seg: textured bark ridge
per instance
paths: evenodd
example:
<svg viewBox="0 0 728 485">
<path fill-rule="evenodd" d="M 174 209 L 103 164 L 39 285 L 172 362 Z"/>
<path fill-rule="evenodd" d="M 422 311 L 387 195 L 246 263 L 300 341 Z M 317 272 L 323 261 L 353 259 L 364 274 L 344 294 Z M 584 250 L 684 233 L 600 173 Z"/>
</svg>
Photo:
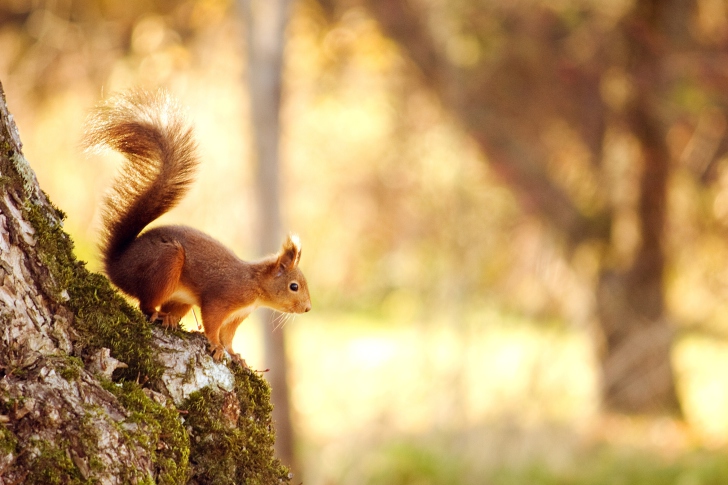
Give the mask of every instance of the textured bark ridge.
<svg viewBox="0 0 728 485">
<path fill-rule="evenodd" d="M 22 146 L 0 84 L 0 485 L 17 483 L 62 484 L 178 484 L 237 483 L 272 484 L 289 482 L 288 471 L 274 458 L 269 387 L 261 377 L 233 363 L 215 363 L 207 353 L 204 336 L 177 331 L 168 333 L 147 323 L 136 309 L 119 297 L 102 275 L 91 273 L 73 256 L 71 239 L 62 230 L 63 214 L 49 203 L 22 153 Z"/>
</svg>

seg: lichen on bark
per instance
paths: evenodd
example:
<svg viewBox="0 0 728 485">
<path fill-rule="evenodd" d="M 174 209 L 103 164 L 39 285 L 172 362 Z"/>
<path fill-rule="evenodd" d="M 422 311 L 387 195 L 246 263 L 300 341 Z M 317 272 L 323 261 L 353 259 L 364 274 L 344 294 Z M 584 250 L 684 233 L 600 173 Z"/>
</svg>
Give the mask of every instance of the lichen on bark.
<svg viewBox="0 0 728 485">
<path fill-rule="evenodd" d="M 288 471 L 273 456 L 273 434 L 268 384 L 258 375 L 233 363 L 215 363 L 207 353 L 204 336 L 162 331 L 148 323 L 136 309 L 116 293 L 104 276 L 90 272 L 73 254 L 73 240 L 62 230 L 63 214 L 51 204 L 38 185 L 34 173 L 23 156 L 18 132 L 8 111 L 0 83 L 0 483 L 89 484 L 288 483 Z"/>
</svg>

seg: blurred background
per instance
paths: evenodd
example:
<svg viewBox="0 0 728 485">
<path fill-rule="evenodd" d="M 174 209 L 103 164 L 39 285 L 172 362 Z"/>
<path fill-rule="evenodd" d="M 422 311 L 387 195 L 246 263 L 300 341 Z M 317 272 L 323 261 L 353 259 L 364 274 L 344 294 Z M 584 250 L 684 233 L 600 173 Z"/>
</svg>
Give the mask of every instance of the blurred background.
<svg viewBox="0 0 728 485">
<path fill-rule="evenodd" d="M 270 99 L 269 113 L 278 113 L 280 231 L 298 232 L 303 244 L 302 266 L 313 296 L 313 312 L 284 322 L 266 317 L 241 326 L 235 346 L 254 369 L 269 368 L 263 342 L 272 334 L 284 338 L 292 437 L 283 444 L 285 460 L 295 468 L 295 484 L 669 484 L 728 484 L 728 164 L 728 1 L 722 0 L 221 0 L 0 0 L 0 78 L 30 161 L 43 188 L 63 211 L 79 257 L 98 272 L 99 205 L 121 161 L 117 157 L 85 154 L 79 146 L 88 109 L 109 94 L 136 86 L 167 88 L 188 108 L 204 162 L 191 193 L 159 223 L 186 223 L 210 233 L 246 260 L 261 256 L 261 210 L 257 194 L 256 102 Z M 253 31 L 269 36 L 279 48 L 280 102 L 255 80 Z M 266 4 L 280 6 L 278 25 L 258 19 Z"/>
</svg>

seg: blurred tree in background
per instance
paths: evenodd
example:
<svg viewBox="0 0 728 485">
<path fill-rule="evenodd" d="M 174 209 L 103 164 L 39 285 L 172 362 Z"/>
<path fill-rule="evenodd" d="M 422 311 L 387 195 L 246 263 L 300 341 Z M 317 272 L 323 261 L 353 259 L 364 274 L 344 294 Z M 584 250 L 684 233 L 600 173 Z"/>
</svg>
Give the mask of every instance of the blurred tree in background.
<svg viewBox="0 0 728 485">
<path fill-rule="evenodd" d="M 284 231 L 281 226 L 280 193 L 280 111 L 282 84 L 283 56 L 286 40 L 285 33 L 291 9 L 291 0 L 263 1 L 239 0 L 239 5 L 246 32 L 247 55 L 248 63 L 247 78 L 251 104 L 252 129 L 255 148 L 259 221 L 260 220 L 258 240 L 261 254 L 274 253 L 283 238 Z M 297 473 L 298 469 L 295 458 L 293 429 L 291 419 L 288 372 L 289 366 L 286 355 L 285 332 L 264 332 L 265 357 L 268 370 L 267 379 L 271 386 L 271 399 L 274 406 L 273 418 L 276 423 L 276 455 Z M 275 311 L 264 308 L 264 318 L 273 322 Z"/>
<path fill-rule="evenodd" d="M 364 1 L 385 31 L 400 44 L 421 71 L 423 80 L 432 87 L 479 145 L 493 167 L 515 191 L 524 205 L 549 222 L 562 236 L 567 251 L 574 251 L 583 243 L 600 244 L 598 281 L 595 290 L 598 318 L 604 339 L 602 358 L 604 404 L 611 409 L 630 412 L 673 411 L 679 409 L 670 358 L 673 331 L 666 318 L 663 292 L 665 267 L 664 234 L 670 159 L 666 138 L 671 119 L 660 112 L 674 83 L 685 78 L 685 71 L 669 71 L 664 55 L 691 41 L 688 35 L 693 9 L 687 2 L 638 1 L 619 12 L 619 5 L 585 2 L 503 4 L 488 2 L 434 2 L 419 9 L 412 1 Z M 619 200 L 618 191 L 625 178 L 609 179 L 608 138 L 612 136 L 627 137 L 634 145 L 632 201 Z M 629 249 L 619 248 L 619 222 L 628 216 L 635 241 Z M 568 132 L 577 153 L 562 153 L 570 148 L 551 140 L 556 129 Z"/>
<path fill-rule="evenodd" d="M 629 412 L 679 411 L 670 354 L 674 331 L 664 305 L 669 183 L 676 165 L 688 157 L 694 175 L 705 182 L 715 179 L 717 163 L 725 154 L 722 111 L 726 89 L 724 73 L 717 67 L 724 60 L 725 24 L 720 29 L 702 12 L 716 2 L 638 0 L 634 2 L 462 2 L 366 0 L 362 3 L 419 69 L 422 81 L 432 89 L 478 145 L 490 164 L 515 192 L 523 206 L 545 220 L 558 233 L 567 254 L 578 254 L 581 245 L 596 246 L 599 271 L 595 285 L 596 313 L 603 338 L 601 355 L 604 405 L 610 409 Z M 696 132 L 689 148 L 676 146 L 671 154 L 668 135 L 696 114 L 702 113 L 703 132 Z M 351 2 L 320 2 L 333 18 L 351 6 Z M 684 98 L 686 92 L 700 93 L 700 103 Z M 627 157 L 614 151 L 626 146 L 630 151 Z"/>
</svg>

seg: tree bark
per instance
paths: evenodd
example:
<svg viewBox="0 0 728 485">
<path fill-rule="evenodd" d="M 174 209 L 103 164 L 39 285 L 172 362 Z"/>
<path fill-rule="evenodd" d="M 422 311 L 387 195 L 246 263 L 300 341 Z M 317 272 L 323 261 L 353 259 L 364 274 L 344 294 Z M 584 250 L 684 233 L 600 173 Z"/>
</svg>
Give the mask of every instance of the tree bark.
<svg viewBox="0 0 728 485">
<path fill-rule="evenodd" d="M 115 292 L 105 277 L 90 272 L 74 257 L 70 237 L 62 231 L 63 214 L 48 201 L 23 155 L 20 139 L 0 86 L 0 484 L 78 484 L 283 483 L 288 481 L 288 471 L 273 457 L 269 389 L 262 378 L 234 363 L 215 363 L 207 352 L 204 335 L 165 331 L 146 322 L 141 314 Z"/>
<path fill-rule="evenodd" d="M 283 56 L 285 41 L 285 31 L 290 12 L 291 0 L 238 0 L 246 27 L 248 62 L 247 70 L 251 109 L 252 126 L 255 143 L 257 178 L 259 232 L 258 240 L 260 253 L 265 254 L 277 251 L 283 236 L 280 208 L 280 164 L 279 149 Z M 272 330 L 268 324 L 273 319 L 274 311 L 263 308 L 261 315 L 264 327 L 264 342 L 266 366 L 269 370 L 266 376 L 272 387 L 273 417 L 277 433 L 276 456 L 296 472 L 295 441 L 291 415 L 288 379 L 288 364 L 286 354 L 286 338 L 285 327 Z"/>
</svg>

